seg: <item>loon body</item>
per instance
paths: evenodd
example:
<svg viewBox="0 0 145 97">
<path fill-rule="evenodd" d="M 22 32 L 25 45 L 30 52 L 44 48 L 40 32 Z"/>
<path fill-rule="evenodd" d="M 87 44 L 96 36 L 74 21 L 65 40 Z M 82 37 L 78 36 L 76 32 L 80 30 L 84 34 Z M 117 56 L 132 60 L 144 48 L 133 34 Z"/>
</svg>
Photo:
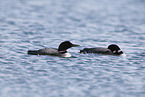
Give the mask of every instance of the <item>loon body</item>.
<svg viewBox="0 0 145 97">
<path fill-rule="evenodd" d="M 114 55 L 123 56 L 121 55 L 126 56 L 123 54 L 123 50 L 122 52 L 121 50 L 116 44 L 112 44 L 108 46 L 108 48 L 97 47 L 95 48 L 85 48 L 82 50 L 80 50 L 80 53 L 86 54 L 87 53 L 102 54 L 105 55 Z"/>
<path fill-rule="evenodd" d="M 67 49 L 73 47 L 79 46 L 80 45 L 73 44 L 69 41 L 65 41 L 63 42 L 59 45 L 58 49 L 54 48 L 45 48 L 37 50 L 28 50 L 28 54 L 33 55 L 50 55 L 54 56 L 67 57 L 71 57 L 71 54 L 67 52 Z"/>
</svg>

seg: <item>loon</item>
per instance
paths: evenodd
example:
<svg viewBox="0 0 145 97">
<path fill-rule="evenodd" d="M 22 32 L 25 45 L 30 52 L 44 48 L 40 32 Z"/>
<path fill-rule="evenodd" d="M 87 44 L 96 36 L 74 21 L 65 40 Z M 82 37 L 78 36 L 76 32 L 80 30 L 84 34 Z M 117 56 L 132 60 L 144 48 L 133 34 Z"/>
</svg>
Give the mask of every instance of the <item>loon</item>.
<svg viewBox="0 0 145 97">
<path fill-rule="evenodd" d="M 80 45 L 73 44 L 69 41 L 65 41 L 63 42 L 59 45 L 58 49 L 56 48 L 45 48 L 37 50 L 28 50 L 28 54 L 33 55 L 50 55 L 54 56 L 67 57 L 71 57 L 71 54 L 67 52 L 67 49 L 73 47 L 79 46 Z"/>
<path fill-rule="evenodd" d="M 89 53 L 99 54 L 108 55 L 113 55 L 122 56 L 126 56 L 120 48 L 115 44 L 112 44 L 108 46 L 108 48 L 99 47 L 93 48 L 85 48 L 82 50 L 80 50 L 80 53 L 86 54 Z"/>
</svg>

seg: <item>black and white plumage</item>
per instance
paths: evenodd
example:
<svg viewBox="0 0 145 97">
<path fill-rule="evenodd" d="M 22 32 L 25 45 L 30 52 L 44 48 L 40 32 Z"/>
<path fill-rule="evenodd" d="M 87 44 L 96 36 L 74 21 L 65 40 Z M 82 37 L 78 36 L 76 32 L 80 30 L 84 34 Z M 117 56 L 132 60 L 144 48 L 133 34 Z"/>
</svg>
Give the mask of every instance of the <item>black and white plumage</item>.
<svg viewBox="0 0 145 97">
<path fill-rule="evenodd" d="M 79 52 L 84 54 L 89 53 L 100 54 L 107 55 L 116 55 L 121 56 L 119 55 L 124 56 L 126 55 L 122 53 L 124 52 L 122 51 L 121 50 L 116 44 L 112 44 L 108 46 L 108 48 L 99 47 L 93 48 L 84 48 L 83 50 L 79 50 L 81 51 Z"/>
<path fill-rule="evenodd" d="M 28 50 L 28 54 L 33 55 L 50 55 L 54 56 L 67 57 L 71 57 L 71 54 L 67 52 L 67 48 L 68 50 L 69 48 L 78 46 L 80 45 L 73 44 L 69 41 L 65 41 L 63 42 L 59 45 L 58 49 L 56 48 L 45 48 L 37 50 Z"/>
</svg>

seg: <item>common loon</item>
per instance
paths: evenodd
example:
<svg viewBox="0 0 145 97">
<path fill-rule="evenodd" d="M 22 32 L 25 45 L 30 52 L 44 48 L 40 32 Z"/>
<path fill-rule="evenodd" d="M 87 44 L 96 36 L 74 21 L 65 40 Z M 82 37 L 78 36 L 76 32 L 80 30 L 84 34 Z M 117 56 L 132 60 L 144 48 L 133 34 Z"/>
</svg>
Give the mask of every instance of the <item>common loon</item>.
<svg viewBox="0 0 145 97">
<path fill-rule="evenodd" d="M 127 55 L 123 54 L 123 52 L 116 44 L 112 44 L 108 46 L 108 48 L 99 47 L 93 48 L 85 48 L 82 50 L 80 50 L 80 53 L 86 54 L 87 53 L 102 54 L 105 55 L 116 55 L 121 56 L 125 56 Z"/>
<path fill-rule="evenodd" d="M 65 41 L 63 42 L 59 45 L 58 49 L 54 48 L 45 48 L 37 50 L 28 50 L 28 54 L 33 55 L 50 55 L 54 56 L 67 57 L 71 57 L 71 54 L 69 53 L 67 53 L 67 49 L 73 47 L 79 46 L 80 45 L 73 44 L 69 41 Z"/>
</svg>

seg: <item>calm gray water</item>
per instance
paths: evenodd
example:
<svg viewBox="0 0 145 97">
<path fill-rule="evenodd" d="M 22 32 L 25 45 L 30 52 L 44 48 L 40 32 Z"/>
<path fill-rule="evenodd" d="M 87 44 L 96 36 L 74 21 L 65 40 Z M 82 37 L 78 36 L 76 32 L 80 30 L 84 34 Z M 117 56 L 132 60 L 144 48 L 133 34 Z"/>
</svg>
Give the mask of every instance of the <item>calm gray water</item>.
<svg viewBox="0 0 145 97">
<path fill-rule="evenodd" d="M 145 97 L 145 0 L 0 0 L 0 97 Z M 46 47 L 55 47 L 57 48 L 60 43 L 65 40 L 69 40 L 73 43 L 80 44 L 80 47 L 72 48 L 68 50 L 74 57 L 66 58 L 47 56 L 41 56 L 27 55 L 27 51 L 30 49 L 40 49 Z M 78 54 L 79 50 L 85 47 L 105 47 L 113 43 L 118 44 L 128 57 L 109 56 L 89 54 Z"/>
</svg>

